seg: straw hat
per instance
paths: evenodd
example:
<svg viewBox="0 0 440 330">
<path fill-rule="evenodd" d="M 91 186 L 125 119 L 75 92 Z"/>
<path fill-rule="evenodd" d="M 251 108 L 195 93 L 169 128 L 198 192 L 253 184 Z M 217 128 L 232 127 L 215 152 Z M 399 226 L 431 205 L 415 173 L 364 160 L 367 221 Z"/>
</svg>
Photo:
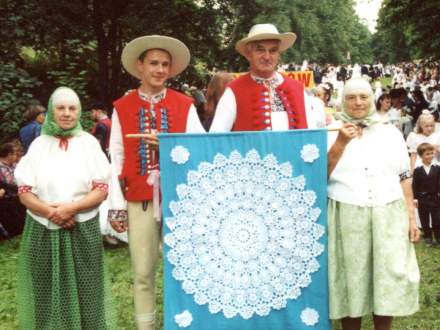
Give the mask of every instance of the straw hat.
<svg viewBox="0 0 440 330">
<path fill-rule="evenodd" d="M 188 65 L 190 61 L 190 52 L 186 45 L 177 39 L 171 37 L 156 35 L 149 36 L 145 36 L 137 38 L 129 42 L 124 48 L 121 56 L 122 64 L 126 71 L 135 77 L 141 80 L 142 78 L 140 73 L 137 68 L 137 61 L 140 55 L 145 51 L 151 49 L 162 49 L 168 52 L 171 56 L 172 64 L 171 62 L 170 78 L 175 76 L 182 72 Z"/>
<path fill-rule="evenodd" d="M 293 45 L 296 39 L 296 35 L 293 32 L 279 33 L 276 27 L 272 24 L 256 24 L 251 28 L 247 37 L 240 40 L 236 43 L 235 48 L 241 55 L 245 56 L 246 45 L 250 42 L 261 40 L 280 40 L 280 46 L 279 50 L 282 52 L 284 51 Z"/>
</svg>

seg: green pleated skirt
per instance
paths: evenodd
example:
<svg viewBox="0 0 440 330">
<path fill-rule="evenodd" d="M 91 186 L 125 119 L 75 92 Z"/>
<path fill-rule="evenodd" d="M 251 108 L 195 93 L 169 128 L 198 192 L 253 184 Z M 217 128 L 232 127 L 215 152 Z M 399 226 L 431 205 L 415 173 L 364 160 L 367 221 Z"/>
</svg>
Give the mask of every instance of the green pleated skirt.
<svg viewBox="0 0 440 330">
<path fill-rule="evenodd" d="M 417 311 L 419 307 L 418 293 L 420 276 L 415 253 L 414 244 L 409 241 L 409 223 L 406 206 L 403 200 L 398 200 L 381 207 L 362 207 L 346 204 L 329 199 L 328 206 L 328 231 L 329 244 L 328 256 L 330 319 L 337 319 L 348 317 L 361 317 L 372 313 L 384 316 L 400 316 L 409 315 Z"/>
<path fill-rule="evenodd" d="M 18 267 L 17 295 L 18 299 L 18 315 L 20 329 L 30 330 L 35 329 L 97 330 L 104 329 L 115 329 L 115 317 L 110 295 L 110 288 L 105 279 L 102 241 L 98 218 L 79 223 L 71 230 L 49 230 L 28 215 L 21 243 Z"/>
</svg>

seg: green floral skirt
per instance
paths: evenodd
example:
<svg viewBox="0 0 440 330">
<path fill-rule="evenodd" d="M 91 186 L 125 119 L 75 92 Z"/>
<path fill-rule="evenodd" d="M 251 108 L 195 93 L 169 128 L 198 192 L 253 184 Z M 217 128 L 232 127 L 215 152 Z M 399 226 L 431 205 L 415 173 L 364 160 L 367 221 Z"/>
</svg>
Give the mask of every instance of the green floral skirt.
<svg viewBox="0 0 440 330">
<path fill-rule="evenodd" d="M 330 319 L 337 319 L 348 317 L 360 317 L 371 313 L 384 316 L 400 316 L 409 315 L 419 310 L 418 294 L 420 275 L 417 263 L 414 246 L 409 240 L 409 224 L 406 207 L 404 200 L 399 200 L 380 207 L 362 207 L 346 204 L 329 199 L 328 206 L 328 226 L 329 248 L 328 253 L 330 309 Z"/>
<path fill-rule="evenodd" d="M 100 233 L 98 218 L 77 224 L 72 230 L 49 230 L 28 215 L 21 243 L 18 270 L 18 315 L 20 328 L 25 330 L 40 329 L 93 330 L 115 328 L 115 317 L 110 299 L 110 290 L 104 278 L 104 265 L 102 239 Z"/>
</svg>

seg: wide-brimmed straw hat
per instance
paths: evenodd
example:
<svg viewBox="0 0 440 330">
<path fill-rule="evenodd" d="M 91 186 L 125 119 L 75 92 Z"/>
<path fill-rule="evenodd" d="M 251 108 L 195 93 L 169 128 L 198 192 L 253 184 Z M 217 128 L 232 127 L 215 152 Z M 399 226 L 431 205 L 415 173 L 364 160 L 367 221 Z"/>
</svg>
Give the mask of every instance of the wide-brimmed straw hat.
<svg viewBox="0 0 440 330">
<path fill-rule="evenodd" d="M 126 71 L 135 77 L 141 80 L 143 78 L 137 68 L 137 61 L 140 55 L 145 51 L 151 49 L 162 49 L 168 52 L 171 56 L 171 62 L 170 77 L 174 77 L 183 71 L 188 65 L 190 61 L 190 52 L 186 45 L 182 42 L 174 38 L 165 36 L 155 35 L 145 36 L 137 38 L 129 42 L 124 48 L 121 56 L 122 64 Z"/>
<path fill-rule="evenodd" d="M 255 24 L 250 30 L 247 37 L 240 40 L 236 43 L 235 48 L 241 55 L 245 56 L 246 45 L 250 42 L 261 40 L 280 40 L 280 45 L 279 49 L 281 53 L 293 45 L 296 39 L 296 34 L 292 33 L 294 32 L 279 33 L 276 27 L 272 24 Z"/>
</svg>

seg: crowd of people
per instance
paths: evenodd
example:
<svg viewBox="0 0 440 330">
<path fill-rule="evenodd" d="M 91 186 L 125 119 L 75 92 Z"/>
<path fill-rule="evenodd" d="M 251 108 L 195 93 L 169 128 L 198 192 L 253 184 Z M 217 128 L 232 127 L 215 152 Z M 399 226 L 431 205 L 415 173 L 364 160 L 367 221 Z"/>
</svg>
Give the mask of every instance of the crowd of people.
<svg viewBox="0 0 440 330">
<path fill-rule="evenodd" d="M 440 150 L 440 135 L 436 134 L 440 100 L 438 65 L 407 63 L 391 66 L 386 65 L 320 66 L 312 64 L 278 66 L 281 54 L 295 43 L 296 36 L 293 32 L 280 33 L 273 24 L 257 24 L 236 45 L 237 52 L 249 61 L 249 71 L 236 79 L 228 72 L 215 72 L 205 91 L 188 89 L 189 96 L 166 87 L 167 80 L 183 72 L 190 63 L 190 51 L 181 41 L 167 36 L 145 36 L 129 41 L 122 53 L 122 65 L 127 72 L 140 81 L 140 86 L 115 101 L 111 119 L 107 108 L 99 102 L 92 106 L 90 115 L 96 124 L 89 135 L 81 127 L 81 103 L 75 91 L 65 87 L 57 88 L 50 98 L 47 110 L 41 106 L 31 106 L 25 116 L 27 123 L 19 132 L 22 149 L 12 142 L 0 146 L 0 233 L 5 239 L 24 231 L 20 251 L 18 305 L 20 325 L 23 329 L 101 329 L 114 328 L 114 315 L 105 282 L 101 233 L 111 242 L 116 235 L 129 231 L 128 240 L 134 276 L 134 295 L 137 329 L 155 329 L 155 272 L 160 253 L 161 227 L 158 205 L 157 185 L 159 173 L 157 132 L 192 133 L 330 128 L 328 157 L 330 318 L 341 319 L 343 329 L 360 329 L 362 316 L 373 314 L 376 329 L 391 329 L 393 317 L 413 314 L 418 308 L 418 287 L 420 277 L 413 243 L 419 239 L 414 210 L 417 206 L 426 244 L 440 244 L 440 169 L 436 164 Z M 282 70 L 309 70 L 314 72 L 316 87 L 306 91 L 301 83 L 283 75 Z M 114 234 L 99 223 L 108 216 Z M 391 86 L 380 85 L 381 77 L 391 77 Z"/>
</svg>

